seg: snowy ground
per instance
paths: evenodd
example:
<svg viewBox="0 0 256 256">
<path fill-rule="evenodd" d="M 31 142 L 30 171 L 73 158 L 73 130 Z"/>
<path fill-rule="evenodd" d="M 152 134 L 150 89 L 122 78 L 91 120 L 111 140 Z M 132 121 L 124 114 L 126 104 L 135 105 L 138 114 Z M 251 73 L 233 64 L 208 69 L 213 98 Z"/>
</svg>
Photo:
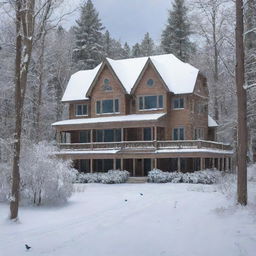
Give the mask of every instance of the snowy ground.
<svg viewBox="0 0 256 256">
<path fill-rule="evenodd" d="M 37 255 L 58 256 L 83 255 L 90 256 L 155 256 L 159 255 L 178 256 L 235 256 L 256 255 L 256 208 L 251 204 L 247 207 L 234 206 L 233 200 L 228 200 L 224 195 L 216 191 L 216 187 L 212 185 L 168 184 L 127 184 L 113 185 L 89 184 L 80 186 L 80 192 L 76 192 L 67 205 L 60 207 L 20 208 L 20 224 L 10 223 L 7 219 L 9 209 L 7 205 L 0 204 L 0 255 L 7 256 Z M 24 248 L 25 242 L 33 248 L 27 252 Z M 256 202 L 255 193 L 252 199 Z"/>
</svg>

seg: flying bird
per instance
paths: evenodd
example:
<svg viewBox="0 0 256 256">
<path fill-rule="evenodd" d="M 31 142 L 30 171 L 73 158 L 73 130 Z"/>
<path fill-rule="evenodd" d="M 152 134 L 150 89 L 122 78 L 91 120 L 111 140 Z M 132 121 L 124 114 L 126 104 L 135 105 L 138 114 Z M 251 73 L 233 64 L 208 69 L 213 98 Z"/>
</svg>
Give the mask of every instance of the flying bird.
<svg viewBox="0 0 256 256">
<path fill-rule="evenodd" d="M 143 193 L 140 193 L 141 196 L 143 196 Z"/>
<path fill-rule="evenodd" d="M 125 199 L 125 203 L 126 202 L 129 200 Z"/>
<path fill-rule="evenodd" d="M 31 247 L 26 244 L 25 245 L 25 246 L 28 251 Z"/>
</svg>

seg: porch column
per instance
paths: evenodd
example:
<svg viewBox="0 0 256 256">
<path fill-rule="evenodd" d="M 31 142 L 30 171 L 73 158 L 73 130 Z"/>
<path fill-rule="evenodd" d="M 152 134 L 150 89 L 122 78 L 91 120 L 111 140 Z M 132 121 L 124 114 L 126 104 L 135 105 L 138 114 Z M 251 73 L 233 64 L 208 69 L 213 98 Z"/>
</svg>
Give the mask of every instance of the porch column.
<svg viewBox="0 0 256 256">
<path fill-rule="evenodd" d="M 133 158 L 133 176 L 135 176 L 135 166 L 136 162 L 134 161 L 137 159 Z"/>
<path fill-rule="evenodd" d="M 179 158 L 177 159 L 177 163 L 178 167 L 177 165 L 178 169 L 178 172 L 182 171 L 181 170 L 181 159 Z"/>
<path fill-rule="evenodd" d="M 212 169 L 216 168 L 215 167 L 215 158 L 212 158 Z"/>
<path fill-rule="evenodd" d="M 157 158 L 154 158 L 153 161 L 153 169 L 157 169 Z"/>
<path fill-rule="evenodd" d="M 92 144 L 93 140 L 93 129 L 91 129 L 90 132 L 90 141 Z"/>
<path fill-rule="evenodd" d="M 124 128 L 121 128 L 121 141 L 124 141 Z"/>
<path fill-rule="evenodd" d="M 204 170 L 205 168 L 205 158 L 200 158 L 200 170 Z"/>
<path fill-rule="evenodd" d="M 61 133 L 62 132 L 58 131 L 56 133 L 56 139 L 57 143 L 61 143 Z"/>
<path fill-rule="evenodd" d="M 125 169 L 123 167 L 123 158 L 120 159 L 121 163 L 121 170 Z"/>
<path fill-rule="evenodd" d="M 113 159 L 113 169 L 116 170 L 116 159 Z"/>
<path fill-rule="evenodd" d="M 222 170 L 225 171 L 225 157 L 222 157 Z"/>
<path fill-rule="evenodd" d="M 93 173 L 93 159 L 90 159 L 90 173 Z"/>
<path fill-rule="evenodd" d="M 220 171 L 221 170 L 220 165 L 220 158 L 218 158 L 217 169 Z"/>
</svg>

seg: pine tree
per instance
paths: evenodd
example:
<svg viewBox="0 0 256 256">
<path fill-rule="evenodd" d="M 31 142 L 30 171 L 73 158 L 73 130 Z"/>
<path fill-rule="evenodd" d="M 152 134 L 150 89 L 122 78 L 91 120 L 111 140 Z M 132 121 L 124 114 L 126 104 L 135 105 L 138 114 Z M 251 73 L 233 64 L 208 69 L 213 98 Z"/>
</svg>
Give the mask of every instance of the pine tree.
<svg viewBox="0 0 256 256">
<path fill-rule="evenodd" d="M 141 57 L 142 55 L 141 48 L 139 44 L 140 43 L 137 43 L 133 46 L 132 51 L 132 57 Z"/>
<path fill-rule="evenodd" d="M 155 47 L 154 42 L 150 36 L 149 33 L 146 33 L 143 40 L 142 39 L 141 46 L 141 54 L 144 56 L 150 56 L 154 54 L 154 51 Z"/>
<path fill-rule="evenodd" d="M 188 21 L 187 14 L 188 9 L 185 5 L 184 0 L 175 0 L 172 6 L 172 10 L 169 11 L 169 15 L 168 22 L 165 29 L 162 33 L 161 44 L 162 48 L 165 53 L 171 53 L 184 61 L 188 61 L 189 57 L 194 50 L 194 47 L 192 43 L 189 38 L 191 34 L 190 25 Z"/>
<path fill-rule="evenodd" d="M 81 8 L 81 12 L 80 19 L 76 21 L 77 25 L 74 29 L 76 39 L 75 43 L 76 47 L 73 51 L 73 61 L 77 69 L 89 69 L 93 68 L 100 63 L 102 59 L 104 54 L 103 47 L 102 31 L 104 28 L 99 17 L 98 13 L 94 7 L 92 1 L 88 0 Z"/>
<path fill-rule="evenodd" d="M 129 58 L 131 54 L 131 50 L 130 47 L 126 41 L 123 48 L 124 52 L 124 58 Z"/>
</svg>

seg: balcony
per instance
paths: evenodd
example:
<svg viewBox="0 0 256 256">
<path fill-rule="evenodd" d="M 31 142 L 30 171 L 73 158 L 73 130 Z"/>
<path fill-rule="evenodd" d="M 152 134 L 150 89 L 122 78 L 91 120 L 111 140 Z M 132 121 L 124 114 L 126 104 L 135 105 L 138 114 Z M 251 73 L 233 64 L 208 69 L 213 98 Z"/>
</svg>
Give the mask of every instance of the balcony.
<svg viewBox="0 0 256 256">
<path fill-rule="evenodd" d="M 96 150 L 115 149 L 122 151 L 141 151 L 139 150 L 145 151 L 168 150 L 176 150 L 178 151 L 184 149 L 184 150 L 203 149 L 217 150 L 228 151 L 232 151 L 232 147 L 228 144 L 220 143 L 211 141 L 197 140 L 184 140 L 180 141 L 133 141 L 111 142 L 103 142 L 81 143 L 59 143 L 60 150 L 69 150 L 90 151 L 95 150 L 95 154 L 98 151 Z"/>
</svg>

